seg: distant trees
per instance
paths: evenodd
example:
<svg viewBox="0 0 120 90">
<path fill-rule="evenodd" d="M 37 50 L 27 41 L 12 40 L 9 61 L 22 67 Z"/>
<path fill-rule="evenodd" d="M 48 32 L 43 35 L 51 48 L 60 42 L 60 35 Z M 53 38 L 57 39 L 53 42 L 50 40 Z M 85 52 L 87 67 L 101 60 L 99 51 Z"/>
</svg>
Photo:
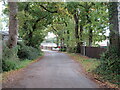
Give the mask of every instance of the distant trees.
<svg viewBox="0 0 120 90">
<path fill-rule="evenodd" d="M 82 49 L 79 47 L 86 43 L 88 46 L 92 46 L 96 45 L 97 40 L 98 42 L 106 39 L 105 33 L 107 29 L 105 29 L 109 26 L 108 23 L 108 16 L 107 5 L 104 3 L 99 3 L 101 2 L 96 3 L 92 2 L 67 2 L 69 3 L 65 3 L 65 10 L 67 10 L 67 13 L 65 14 L 67 18 L 68 18 L 70 19 L 66 19 L 67 24 L 66 28 L 65 28 L 67 33 L 68 32 L 69 32 L 66 36 L 68 35 L 69 38 L 64 38 L 66 39 L 63 41 L 67 41 L 64 43 L 68 43 L 69 41 L 69 46 L 71 46 L 70 43 L 71 43 L 71 39 L 70 38 L 72 38 L 76 44 L 73 45 L 73 47 L 76 47 L 76 52 L 78 53 L 82 52 L 80 50 Z M 71 27 L 74 27 L 74 29 L 70 30 L 70 28 L 68 29 L 67 27 L 70 27 L 70 25 L 69 23 L 72 19 L 74 24 Z M 69 34 L 72 32 L 73 35 Z M 74 38 L 73 36 L 74 34 Z M 72 42 L 73 44 L 73 41 Z"/>
<path fill-rule="evenodd" d="M 17 43 L 17 36 L 18 26 L 18 22 L 17 17 L 19 20 L 19 33 L 20 37 L 22 37 L 26 44 L 27 45 L 35 47 L 38 47 L 43 40 L 45 36 L 47 33 L 46 28 L 48 28 L 56 34 L 57 38 L 57 44 L 58 46 L 61 42 L 62 47 L 76 47 L 76 52 L 80 54 L 80 46 L 86 43 L 86 45 L 91 46 L 97 45 L 96 41 L 101 41 L 106 39 L 106 38 L 105 34 L 110 22 L 110 43 L 111 45 L 116 43 L 118 47 L 119 39 L 118 30 L 117 7 L 117 3 L 111 3 L 109 6 L 109 14 L 108 11 L 107 3 L 97 2 L 96 3 L 92 2 L 78 2 L 70 3 L 72 2 L 64 3 L 54 3 L 56 2 L 51 3 L 47 2 L 41 3 L 30 2 L 22 3 L 18 3 L 19 12 L 18 10 L 17 12 L 17 3 L 15 2 L 9 2 L 10 18 L 9 30 L 10 34 L 9 41 L 9 47 L 14 47 Z M 51 27 L 51 28 L 48 27 L 52 26 Z M 113 26 L 111 25 L 114 24 Z"/>
<path fill-rule="evenodd" d="M 58 13 L 52 13 L 53 20 L 51 24 L 48 26 L 52 26 L 49 29 L 55 33 L 57 37 L 57 44 L 58 46 L 58 42 L 61 46 L 62 47 L 67 47 L 67 49 L 74 48 L 75 50 L 75 52 L 80 53 L 81 51 L 80 45 L 81 46 L 86 43 L 87 46 L 93 46 L 97 45 L 96 41 L 97 42 L 107 39 L 106 38 L 105 34 L 107 29 L 109 25 L 108 20 L 109 22 L 107 7 L 106 3 L 102 3 L 100 2 L 96 3 L 90 2 L 69 2 L 67 3 L 54 3 L 56 8 L 52 8 L 52 11 L 56 11 Z M 46 4 L 46 9 L 49 10 L 51 9 L 47 8 L 52 5 L 52 4 L 49 3 L 48 7 Z"/>
</svg>

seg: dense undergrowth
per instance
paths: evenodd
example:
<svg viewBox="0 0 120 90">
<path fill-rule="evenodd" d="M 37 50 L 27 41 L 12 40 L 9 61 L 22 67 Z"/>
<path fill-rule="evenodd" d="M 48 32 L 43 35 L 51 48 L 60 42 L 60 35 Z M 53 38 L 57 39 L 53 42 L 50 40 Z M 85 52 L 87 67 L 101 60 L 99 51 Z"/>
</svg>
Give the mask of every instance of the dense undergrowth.
<svg viewBox="0 0 120 90">
<path fill-rule="evenodd" d="M 113 86 L 114 87 L 120 87 L 120 53 L 116 51 L 119 51 L 115 49 L 118 49 L 114 47 L 113 47 L 108 50 L 110 51 L 107 51 L 102 54 L 100 59 L 95 59 L 89 58 L 85 56 L 81 56 L 80 54 L 70 53 L 68 54 L 71 56 L 81 64 L 85 70 L 86 71 L 94 75 L 95 75 L 95 79 L 96 78 L 101 81 L 109 83 L 109 85 Z M 113 84 L 115 85 L 110 85 Z M 97 75 L 97 78 L 96 76 Z"/>
<path fill-rule="evenodd" d="M 114 84 L 117 84 L 120 88 L 120 53 L 118 52 L 118 48 L 114 47 L 110 47 L 112 48 L 109 48 L 109 50 L 102 54 L 101 59 L 100 57 L 101 63 L 95 70 L 92 71 L 101 76 L 101 79 L 106 80 Z"/>
<path fill-rule="evenodd" d="M 11 49 L 7 47 L 8 46 L 4 44 L 3 46 L 2 61 L 2 71 L 5 72 L 3 71 L 8 71 L 21 68 L 28 64 L 28 63 L 33 62 L 31 61 L 42 55 L 42 51 L 41 53 L 40 49 L 28 46 L 26 46 L 23 42 L 19 42 L 17 46 Z"/>
</svg>

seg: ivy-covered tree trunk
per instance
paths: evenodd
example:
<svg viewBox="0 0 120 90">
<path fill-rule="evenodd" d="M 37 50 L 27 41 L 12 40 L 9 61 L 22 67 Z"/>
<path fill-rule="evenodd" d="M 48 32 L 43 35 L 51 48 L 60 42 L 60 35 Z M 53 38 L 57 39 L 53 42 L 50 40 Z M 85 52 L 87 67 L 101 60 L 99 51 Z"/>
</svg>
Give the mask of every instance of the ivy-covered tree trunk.
<svg viewBox="0 0 120 90">
<path fill-rule="evenodd" d="M 75 36 L 77 45 L 76 48 L 76 53 L 80 53 L 80 47 L 79 34 L 79 30 L 78 32 L 79 26 L 79 19 L 77 13 L 76 15 L 76 11 L 74 15 L 75 27 Z"/>
<path fill-rule="evenodd" d="M 32 42 L 33 33 L 34 32 L 30 30 L 28 35 L 29 41 L 29 43 L 28 41 L 26 45 L 30 46 L 35 47 Z"/>
<path fill-rule="evenodd" d="M 67 30 L 67 41 L 69 41 L 70 39 L 70 32 L 71 31 Z M 69 43 L 67 42 L 67 48 L 69 48 Z"/>
<path fill-rule="evenodd" d="M 17 3 L 15 2 L 8 2 L 9 8 L 9 12 L 10 10 L 9 15 L 9 37 L 8 44 L 9 48 L 11 48 L 17 45 L 18 29 L 18 21 L 16 17 L 17 15 L 18 9 L 17 11 L 18 6 L 17 8 Z"/>
<path fill-rule="evenodd" d="M 80 40 L 82 43 L 83 38 L 82 40 L 83 28 L 83 27 L 84 26 L 80 25 Z"/>
<path fill-rule="evenodd" d="M 92 46 L 92 41 L 93 43 L 92 37 L 93 39 L 93 35 L 92 30 L 90 25 L 89 32 L 89 46 Z"/>
<path fill-rule="evenodd" d="M 110 28 L 110 38 L 109 36 L 110 40 L 110 46 L 114 46 L 119 48 L 120 45 L 119 32 L 118 17 L 118 12 L 117 8 L 118 6 L 118 2 L 110 2 L 109 5 L 109 14 Z"/>
<path fill-rule="evenodd" d="M 84 26 L 80 25 L 80 54 L 81 52 L 81 47 L 83 44 L 83 36 L 82 38 L 83 32 L 83 27 Z"/>
<path fill-rule="evenodd" d="M 89 46 L 92 46 L 92 41 L 93 35 L 91 26 L 89 26 L 89 40 L 88 38 L 89 41 L 88 42 Z M 89 15 L 88 16 L 89 10 L 89 8 L 86 8 L 86 10 L 87 16 L 86 14 L 87 19 L 87 23 L 91 25 L 91 21 Z"/>
</svg>

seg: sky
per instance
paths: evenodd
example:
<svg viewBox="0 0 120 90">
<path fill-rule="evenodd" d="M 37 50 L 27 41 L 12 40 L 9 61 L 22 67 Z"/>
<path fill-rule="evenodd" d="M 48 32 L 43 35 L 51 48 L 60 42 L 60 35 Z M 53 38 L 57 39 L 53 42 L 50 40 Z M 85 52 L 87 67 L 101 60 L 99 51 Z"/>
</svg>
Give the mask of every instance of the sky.
<svg viewBox="0 0 120 90">
<path fill-rule="evenodd" d="M 48 34 L 45 38 L 45 39 L 57 37 L 56 36 L 54 33 L 50 32 L 48 32 Z"/>
<path fill-rule="evenodd" d="M 2 10 L 1 6 L 2 8 L 2 3 L 0 1 L 0 16 L 1 14 Z"/>
<path fill-rule="evenodd" d="M 3 3 L 4 2 L 0 0 L 0 17 L 2 15 L 2 11 L 4 7 Z"/>
<path fill-rule="evenodd" d="M 3 1 L 0 1 L 0 18 L 4 19 L 5 18 L 9 18 L 4 15 L 3 14 L 2 10 L 5 8 L 3 4 Z M 6 27 L 7 23 L 4 21 L 2 21 L 2 27 L 3 27 L 2 31 L 8 31 L 8 27 Z"/>
</svg>

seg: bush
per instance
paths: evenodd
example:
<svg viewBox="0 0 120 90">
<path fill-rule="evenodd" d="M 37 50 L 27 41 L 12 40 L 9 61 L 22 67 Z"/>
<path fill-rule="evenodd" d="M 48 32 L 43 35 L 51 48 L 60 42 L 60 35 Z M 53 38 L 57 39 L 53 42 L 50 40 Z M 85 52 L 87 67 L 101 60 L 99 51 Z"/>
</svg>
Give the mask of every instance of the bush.
<svg viewBox="0 0 120 90">
<path fill-rule="evenodd" d="M 31 60 L 36 59 L 39 55 L 40 57 L 41 51 L 38 49 L 33 47 L 27 46 L 22 42 L 20 42 L 18 43 L 19 47 L 18 54 L 17 54 L 20 59 L 27 59 Z"/>
<path fill-rule="evenodd" d="M 25 61 L 27 59 L 31 60 L 35 59 L 43 53 L 39 50 L 39 49 L 28 46 L 27 46 L 22 42 L 20 42 L 16 47 L 9 49 L 11 48 L 9 48 L 5 45 L 3 45 L 2 61 L 2 71 L 8 71 L 20 68 L 20 66 L 19 65 L 23 62 L 19 60 L 24 60 Z"/>
<path fill-rule="evenodd" d="M 15 48 L 10 49 L 5 45 L 3 45 L 3 49 L 2 58 L 2 70 L 5 71 L 9 71 L 13 69 L 16 69 L 18 64 L 19 64 L 19 60 L 17 55 L 18 49 L 18 47 L 13 47 Z"/>
<path fill-rule="evenodd" d="M 61 47 L 60 50 L 61 51 L 65 52 L 67 48 L 65 47 Z"/>
<path fill-rule="evenodd" d="M 67 50 L 67 52 L 74 53 L 76 52 L 76 47 L 68 47 Z"/>
<path fill-rule="evenodd" d="M 115 47 L 113 47 L 108 50 L 110 51 L 106 51 L 106 52 L 102 54 L 101 59 L 102 60 L 101 65 L 102 67 L 101 68 L 105 69 L 103 70 L 111 71 L 113 73 L 119 73 L 120 75 L 120 69 L 119 71 L 120 67 L 120 56 L 117 48 Z"/>
<path fill-rule="evenodd" d="M 95 71 L 97 74 L 102 75 L 104 79 L 108 80 L 113 83 L 120 84 L 120 82 L 117 82 L 120 81 L 120 53 L 118 52 L 118 48 L 114 47 L 110 48 L 109 50 L 102 54 L 101 59 L 101 63 L 99 67 L 98 65 L 98 67 Z M 119 77 L 119 80 L 118 79 Z"/>
</svg>

